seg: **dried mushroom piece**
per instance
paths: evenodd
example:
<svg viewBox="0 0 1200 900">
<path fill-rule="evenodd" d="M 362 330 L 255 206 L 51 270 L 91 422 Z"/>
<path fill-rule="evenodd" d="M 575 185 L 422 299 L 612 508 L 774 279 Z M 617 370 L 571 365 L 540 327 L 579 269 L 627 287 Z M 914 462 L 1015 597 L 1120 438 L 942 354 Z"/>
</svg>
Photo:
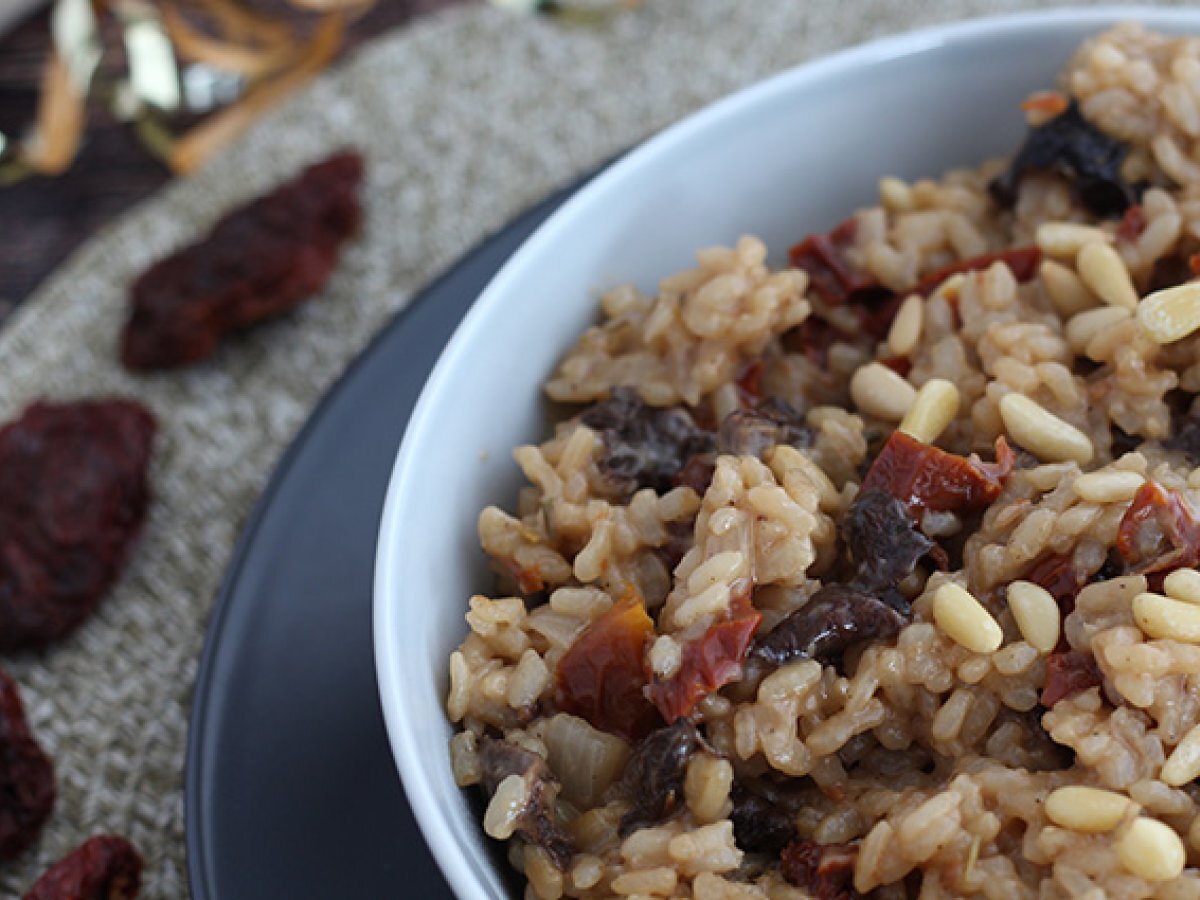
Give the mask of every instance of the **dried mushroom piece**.
<svg viewBox="0 0 1200 900">
<path fill-rule="evenodd" d="M 604 445 L 598 466 L 619 492 L 628 496 L 641 488 L 652 488 L 660 493 L 670 490 L 685 463 L 694 456 L 710 451 L 714 445 L 713 435 L 699 427 L 684 407 L 654 408 L 645 403 L 633 388 L 619 387 L 613 389 L 609 398 L 592 405 L 581 414 L 580 422 L 600 434 Z"/>
<path fill-rule="evenodd" d="M 624 836 L 640 828 L 663 820 L 671 816 L 683 803 L 683 787 L 688 763 L 692 756 L 707 746 L 696 725 L 689 719 L 680 719 L 675 722 L 650 734 L 638 746 L 628 764 L 622 780 L 622 787 L 633 800 L 633 806 L 620 820 L 619 833 Z"/>
<path fill-rule="evenodd" d="M 891 639 L 902 629 L 908 618 L 891 605 L 852 585 L 830 584 L 819 589 L 804 606 L 788 615 L 768 634 L 756 643 L 754 652 L 757 657 L 775 665 L 784 665 L 796 659 L 809 658 L 825 664 L 837 664 L 849 646 L 862 641 Z"/>
<path fill-rule="evenodd" d="M 1123 180 L 1121 169 L 1129 150 L 1128 145 L 1104 133 L 1084 117 L 1078 103 L 1073 99 L 1064 111 L 1040 126 L 1032 128 L 1007 170 L 991 182 L 988 190 L 999 205 L 1008 208 L 1015 204 L 1021 179 L 1031 171 L 1054 172 L 1067 178 L 1079 200 L 1090 212 L 1102 218 L 1121 216 L 1136 199 L 1134 189 Z"/>
<path fill-rule="evenodd" d="M 489 798 L 494 800 L 497 792 L 514 775 L 521 794 L 513 808 L 504 812 L 512 818 L 505 830 L 504 838 L 516 832 L 544 850 L 559 869 L 565 869 L 576 852 L 573 841 L 559 825 L 555 815 L 554 802 L 561 787 L 553 779 L 546 761 L 539 755 L 510 743 L 485 736 L 480 743 L 479 750 L 483 786 Z"/>
</svg>

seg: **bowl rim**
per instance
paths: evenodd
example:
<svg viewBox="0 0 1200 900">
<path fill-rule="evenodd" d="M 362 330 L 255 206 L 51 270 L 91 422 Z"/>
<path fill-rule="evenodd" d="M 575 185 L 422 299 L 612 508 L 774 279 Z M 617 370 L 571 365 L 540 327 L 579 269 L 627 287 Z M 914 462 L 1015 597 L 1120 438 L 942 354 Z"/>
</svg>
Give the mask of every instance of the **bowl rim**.
<svg viewBox="0 0 1200 900">
<path fill-rule="evenodd" d="M 1033 30 L 1054 26 L 1101 28 L 1129 19 L 1148 25 L 1200 26 L 1200 9 L 1113 4 L 1092 7 L 1056 8 L 993 15 L 932 25 L 874 39 L 812 58 L 726 95 L 657 132 L 608 167 L 564 203 L 508 259 L 477 298 L 442 351 L 419 396 L 397 452 L 382 513 L 376 551 L 373 609 L 373 639 L 378 690 L 392 754 L 415 819 L 444 876 L 458 897 L 484 897 L 484 891 L 473 875 L 474 864 L 448 827 L 448 816 L 431 783 L 424 777 L 416 744 L 417 725 L 404 714 L 406 693 L 401 672 L 394 664 L 399 657 L 397 617 L 402 605 L 388 601 L 398 594 L 401 555 L 391 551 L 401 543 L 403 501 L 418 475 L 412 461 L 440 403 L 446 399 L 448 377 L 500 308 L 499 301 L 546 245 L 552 244 L 571 221 L 587 213 L 592 204 L 632 173 L 748 106 L 769 103 L 773 98 L 819 80 L 909 56 L 936 51 L 951 44 L 981 39 L 1014 38 Z"/>
</svg>

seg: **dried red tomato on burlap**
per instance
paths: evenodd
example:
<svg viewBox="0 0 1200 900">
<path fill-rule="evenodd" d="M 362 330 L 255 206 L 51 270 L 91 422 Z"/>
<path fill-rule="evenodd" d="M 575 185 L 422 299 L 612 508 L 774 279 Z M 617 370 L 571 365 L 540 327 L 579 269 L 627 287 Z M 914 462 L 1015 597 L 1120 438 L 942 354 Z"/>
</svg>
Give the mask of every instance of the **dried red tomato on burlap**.
<svg viewBox="0 0 1200 900">
<path fill-rule="evenodd" d="M 181 367 L 211 356 L 223 336 L 288 311 L 322 287 L 335 267 L 342 243 L 360 228 L 361 208 L 357 194 L 364 162 L 357 153 L 341 153 L 306 169 L 294 179 L 222 217 L 205 239 L 182 249 L 153 265 L 135 281 L 131 291 L 132 311 L 122 339 L 121 360 L 128 369 L 147 370 Z"/>
<path fill-rule="evenodd" d="M 45 872 L 24 896 L 24 900 L 132 900 L 140 891 L 143 858 L 130 842 L 120 836 L 97 836 L 92 837 Z"/>
<path fill-rule="evenodd" d="M 134 401 L 112 400 L 62 404 L 34 403 L 18 419 L 0 428 L 0 651 L 39 646 L 68 634 L 92 613 L 121 570 L 145 516 L 149 495 L 147 472 L 156 425 L 151 414 Z"/>
<path fill-rule="evenodd" d="M 31 845 L 53 808 L 56 795 L 55 777 L 52 763 L 37 743 L 28 726 L 16 684 L 9 676 L 0 670 L 0 860 L 12 858 Z"/>
</svg>

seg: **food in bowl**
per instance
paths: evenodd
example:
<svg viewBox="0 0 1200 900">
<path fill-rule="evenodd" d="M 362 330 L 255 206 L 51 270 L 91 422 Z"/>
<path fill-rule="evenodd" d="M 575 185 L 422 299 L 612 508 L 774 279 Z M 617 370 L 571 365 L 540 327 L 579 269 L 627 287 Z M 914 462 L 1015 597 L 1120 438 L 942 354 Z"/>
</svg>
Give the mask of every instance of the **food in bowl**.
<svg viewBox="0 0 1200 900">
<path fill-rule="evenodd" d="M 771 269 L 760 240 L 699 252 L 697 268 L 664 279 L 654 297 L 623 287 L 603 297 L 604 323 L 588 330 L 545 386 L 550 399 L 572 406 L 546 442 L 514 451 L 527 480 L 512 514 L 491 506 L 479 516 L 479 536 L 499 575 L 496 595 L 471 597 L 467 637 L 450 658 L 451 766 L 460 785 L 483 787 L 483 829 L 507 847 L 532 896 L 846 897 L 1195 896 L 1200 840 L 1200 404 L 1200 40 L 1169 38 L 1126 24 L 1086 42 L 1067 65 L 1058 89 L 1035 94 L 1023 105 L 1031 132 L 1012 158 L 912 183 L 883 178 L 879 204 L 793 246 L 788 267 Z"/>
</svg>

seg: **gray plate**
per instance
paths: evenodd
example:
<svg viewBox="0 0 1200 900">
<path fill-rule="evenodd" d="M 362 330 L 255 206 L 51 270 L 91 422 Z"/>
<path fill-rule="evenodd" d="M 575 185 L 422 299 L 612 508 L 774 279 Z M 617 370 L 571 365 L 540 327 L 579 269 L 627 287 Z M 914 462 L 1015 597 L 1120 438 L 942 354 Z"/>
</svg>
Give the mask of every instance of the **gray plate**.
<svg viewBox="0 0 1200 900">
<path fill-rule="evenodd" d="M 451 895 L 412 818 L 393 763 L 377 696 L 371 632 L 373 565 L 377 528 L 394 457 L 411 409 L 444 343 L 481 290 L 522 241 L 576 189 L 571 188 L 541 203 L 480 246 L 428 288 L 385 329 L 328 394 L 284 456 L 242 534 L 213 612 L 196 682 L 187 753 L 185 795 L 189 877 L 195 900 L 254 898 L 438 897 Z"/>
</svg>

